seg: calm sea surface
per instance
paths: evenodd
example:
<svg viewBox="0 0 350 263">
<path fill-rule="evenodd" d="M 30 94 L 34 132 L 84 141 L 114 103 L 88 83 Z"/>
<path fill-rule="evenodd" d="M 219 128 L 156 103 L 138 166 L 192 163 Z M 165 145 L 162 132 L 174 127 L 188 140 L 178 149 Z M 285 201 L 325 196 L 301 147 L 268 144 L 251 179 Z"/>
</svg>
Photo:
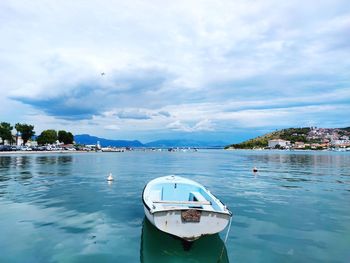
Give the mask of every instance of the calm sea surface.
<svg viewBox="0 0 350 263">
<path fill-rule="evenodd" d="M 247 151 L 201 150 L 197 152 L 145 152 L 60 154 L 0 155 L 0 262 L 18 262 L 22 263 L 55 262 L 202 262 L 350 262 L 350 153 L 317 152 Z M 226 231 L 214 236 L 206 237 L 197 241 L 186 251 L 180 241 L 157 230 L 145 220 L 141 198 L 143 187 L 152 178 L 172 174 L 191 178 L 205 185 L 233 211 L 234 215 L 226 247 L 223 242 Z M 111 184 L 107 184 L 106 177 L 111 171 L 116 180 Z M 260 168 L 257 174 L 251 173 L 254 166 Z"/>
</svg>

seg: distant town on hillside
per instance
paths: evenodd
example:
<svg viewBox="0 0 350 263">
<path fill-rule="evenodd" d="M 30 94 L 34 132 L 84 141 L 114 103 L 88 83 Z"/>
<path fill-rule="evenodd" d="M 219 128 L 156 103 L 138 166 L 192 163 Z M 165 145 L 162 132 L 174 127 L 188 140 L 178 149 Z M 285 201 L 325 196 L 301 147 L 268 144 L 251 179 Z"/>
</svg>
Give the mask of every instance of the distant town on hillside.
<svg viewBox="0 0 350 263">
<path fill-rule="evenodd" d="M 350 127 L 344 128 L 331 128 L 305 127 L 303 128 L 292 128 L 275 131 L 256 138 L 245 141 L 241 143 L 228 145 L 224 149 L 293 149 L 297 150 L 308 149 L 316 150 L 339 149 L 350 150 Z"/>
</svg>

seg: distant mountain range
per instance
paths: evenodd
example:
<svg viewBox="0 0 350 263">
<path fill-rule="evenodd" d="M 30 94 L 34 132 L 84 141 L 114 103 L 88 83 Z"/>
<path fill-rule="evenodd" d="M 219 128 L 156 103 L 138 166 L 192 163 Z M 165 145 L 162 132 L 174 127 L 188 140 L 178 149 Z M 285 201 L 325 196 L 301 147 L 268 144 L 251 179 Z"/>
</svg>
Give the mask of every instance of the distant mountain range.
<svg viewBox="0 0 350 263">
<path fill-rule="evenodd" d="M 80 135 L 74 135 L 74 139 L 77 144 L 83 144 L 87 145 L 96 144 L 98 140 L 102 147 L 110 146 L 115 147 L 154 147 L 158 148 L 179 147 L 222 147 L 228 143 L 220 141 L 210 141 L 184 140 L 159 140 L 150 142 L 144 144 L 137 140 L 115 140 L 107 139 L 89 135 L 90 134 L 82 134 Z"/>
<path fill-rule="evenodd" d="M 227 144 L 227 143 L 220 141 L 207 141 L 187 140 L 156 140 L 158 141 L 154 141 L 144 144 L 147 147 L 156 147 L 160 148 L 169 147 L 222 147 Z"/>
<path fill-rule="evenodd" d="M 112 140 L 89 135 L 87 134 L 82 134 L 80 135 L 76 135 L 75 134 L 74 139 L 77 144 L 82 144 L 89 145 L 96 144 L 98 141 L 102 147 L 110 146 L 115 147 L 144 147 L 144 146 L 140 141 L 136 140 L 131 141 L 127 140 Z"/>
</svg>

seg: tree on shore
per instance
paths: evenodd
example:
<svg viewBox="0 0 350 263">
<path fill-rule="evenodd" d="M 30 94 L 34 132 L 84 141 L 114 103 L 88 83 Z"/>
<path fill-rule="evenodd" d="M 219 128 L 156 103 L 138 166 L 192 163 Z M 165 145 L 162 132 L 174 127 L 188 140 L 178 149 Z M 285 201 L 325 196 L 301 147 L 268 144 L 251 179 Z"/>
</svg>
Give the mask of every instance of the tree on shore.
<svg viewBox="0 0 350 263">
<path fill-rule="evenodd" d="M 71 132 L 67 132 L 63 130 L 59 130 L 61 131 L 58 131 L 58 139 L 59 141 L 64 143 L 65 144 L 72 144 L 74 140 L 74 137 L 72 133 Z"/>
<path fill-rule="evenodd" d="M 13 142 L 12 134 L 11 132 L 13 128 L 10 123 L 5 122 L 1 122 L 0 125 L 0 137 L 2 140 L 2 144 L 4 144 L 4 141 L 7 140 L 11 143 Z"/>
<path fill-rule="evenodd" d="M 34 126 L 33 125 L 23 124 L 18 123 L 15 125 L 15 129 L 22 134 L 21 135 L 23 142 L 25 145 L 29 139 L 33 136 L 35 135 L 34 128 Z"/>
<path fill-rule="evenodd" d="M 54 130 L 50 129 L 48 130 L 44 130 L 37 138 L 37 140 L 38 144 L 42 145 L 47 144 L 52 144 L 56 142 L 58 137 L 57 136 L 57 132 Z"/>
</svg>

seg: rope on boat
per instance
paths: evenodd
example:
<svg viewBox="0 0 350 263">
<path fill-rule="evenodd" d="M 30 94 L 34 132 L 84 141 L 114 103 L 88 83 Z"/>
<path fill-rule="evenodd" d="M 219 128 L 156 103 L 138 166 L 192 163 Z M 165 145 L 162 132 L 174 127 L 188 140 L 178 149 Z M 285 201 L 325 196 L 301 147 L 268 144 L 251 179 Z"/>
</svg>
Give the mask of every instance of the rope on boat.
<svg viewBox="0 0 350 263">
<path fill-rule="evenodd" d="M 230 230 L 231 225 L 232 221 L 232 215 L 230 218 L 230 221 L 227 233 L 226 234 L 225 240 L 224 241 L 224 245 L 226 245 L 226 244 Z"/>
<path fill-rule="evenodd" d="M 226 244 L 229 234 L 231 226 L 232 220 L 233 215 L 232 217 L 231 215 L 228 229 L 226 233 L 226 235 L 224 241 L 223 247 L 219 258 L 218 259 L 217 263 L 221 262 L 222 257 L 225 249 Z"/>
</svg>

